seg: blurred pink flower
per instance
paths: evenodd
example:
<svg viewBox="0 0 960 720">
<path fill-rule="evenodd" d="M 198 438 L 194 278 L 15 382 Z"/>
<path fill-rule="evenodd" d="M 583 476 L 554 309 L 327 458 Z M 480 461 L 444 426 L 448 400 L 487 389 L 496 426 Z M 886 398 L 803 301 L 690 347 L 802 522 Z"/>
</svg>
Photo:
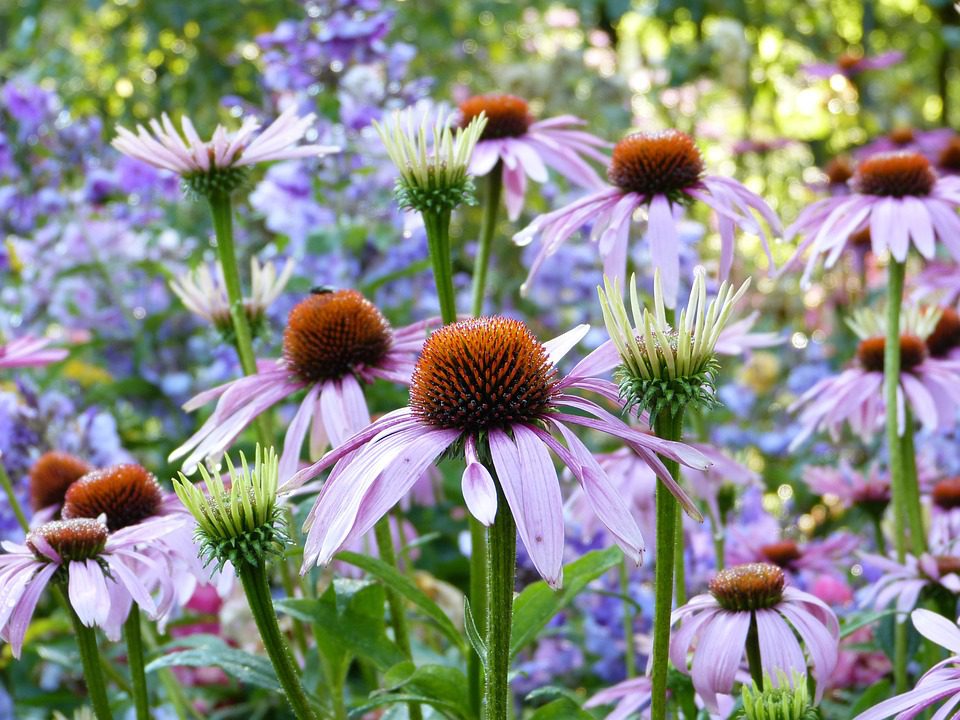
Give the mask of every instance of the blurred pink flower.
<svg viewBox="0 0 960 720">
<path fill-rule="evenodd" d="M 0 369 L 8 369 L 24 367 L 37 367 L 60 361 L 67 357 L 68 351 L 64 349 L 47 347 L 54 341 L 48 339 L 25 336 L 0 345 Z"/>
<path fill-rule="evenodd" d="M 873 56 L 867 56 L 853 52 L 841 54 L 833 63 L 816 62 L 802 66 L 802 70 L 815 77 L 828 78 L 834 75 L 842 75 L 851 79 L 868 70 L 883 69 L 897 64 L 905 57 L 901 51 L 889 51 Z"/>
</svg>

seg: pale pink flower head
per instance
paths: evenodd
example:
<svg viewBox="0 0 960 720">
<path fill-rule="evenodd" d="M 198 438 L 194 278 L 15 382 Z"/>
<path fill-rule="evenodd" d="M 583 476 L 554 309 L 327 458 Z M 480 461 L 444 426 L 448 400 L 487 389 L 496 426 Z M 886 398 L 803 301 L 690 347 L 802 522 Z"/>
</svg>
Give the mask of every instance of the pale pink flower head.
<svg viewBox="0 0 960 720">
<path fill-rule="evenodd" d="M 921 271 L 912 278 L 913 289 L 909 296 L 915 301 L 936 302 L 950 306 L 954 306 L 960 298 L 960 266 L 954 261 L 936 259 L 925 264 Z"/>
<path fill-rule="evenodd" d="M 827 78 L 837 75 L 854 78 L 866 71 L 877 69 L 883 69 L 897 64 L 903 59 L 904 55 L 901 51 L 889 51 L 873 56 L 866 56 L 861 52 L 852 51 L 841 54 L 833 63 L 813 63 L 803 66 L 803 70 L 814 77 Z"/>
<path fill-rule="evenodd" d="M 767 223 L 774 235 L 781 235 L 780 221 L 768 205 L 757 195 L 733 179 L 707 174 L 699 149 L 691 137 L 675 129 L 654 133 L 640 132 L 629 135 L 615 145 L 608 171 L 609 185 L 567 206 L 541 216 L 514 236 L 516 244 L 525 245 L 540 235 L 540 249 L 530 269 L 525 285 L 529 285 L 545 261 L 582 226 L 592 224 L 590 239 L 597 244 L 606 276 L 624 286 L 628 246 L 633 217 L 641 209 L 646 210 L 646 233 L 654 266 L 662 275 L 665 304 L 675 308 L 680 281 L 680 245 L 677 228 L 685 206 L 695 201 L 703 202 L 715 212 L 721 241 L 719 272 L 721 281 L 726 279 L 732 266 L 736 228 L 761 237 L 772 269 L 773 264 L 766 233 L 757 216 Z"/>
<path fill-rule="evenodd" d="M 151 595 L 151 589 L 170 582 L 163 570 L 144 553 L 144 547 L 184 526 L 184 519 L 172 517 L 131 526 L 113 533 L 99 520 L 85 518 L 49 522 L 32 529 L 22 545 L 4 541 L 0 546 L 6 551 L 0 557 L 0 638 L 10 644 L 15 657 L 19 657 L 26 631 L 43 591 L 60 571 L 64 573 L 68 600 L 84 625 L 102 627 L 110 639 L 118 639 L 132 601 L 149 615 L 156 616 L 158 607 Z"/>
<path fill-rule="evenodd" d="M 310 455 L 317 457 L 331 443 L 336 446 L 371 422 L 362 386 L 379 378 L 403 384 L 409 384 L 415 361 L 432 321 L 421 322 L 394 330 L 376 306 L 354 290 L 315 291 L 294 307 L 289 316 L 283 342 L 283 357 L 275 361 L 259 361 L 257 374 L 239 379 L 201 393 L 187 402 L 183 408 L 192 411 L 216 399 L 217 405 L 212 415 L 196 433 L 170 455 L 171 460 L 183 458 L 184 472 L 192 473 L 202 459 L 220 456 L 241 432 L 263 411 L 301 390 L 307 391 L 296 414 L 287 429 L 279 467 L 281 481 L 289 478 L 297 469 L 303 444 L 309 434 Z"/>
<path fill-rule="evenodd" d="M 892 717 L 908 720 L 915 718 L 939 705 L 939 710 L 932 716 L 936 720 L 956 720 L 960 715 L 960 640 L 960 629 L 953 621 L 928 610 L 918 609 L 911 614 L 913 623 L 918 632 L 930 641 L 950 652 L 953 656 L 935 665 L 920 678 L 913 689 L 878 704 L 857 716 L 854 720 L 881 720 Z"/>
<path fill-rule="evenodd" d="M 512 95 L 480 95 L 469 98 L 459 105 L 460 125 L 465 127 L 483 112 L 487 122 L 471 157 L 469 172 L 477 177 L 501 171 L 505 202 L 510 221 L 516 220 L 522 211 L 528 177 L 536 183 L 545 183 L 548 178 L 548 167 L 580 187 L 594 190 L 603 187 L 604 183 L 585 158 L 606 164 L 609 159 L 601 150 L 610 147 L 608 143 L 580 129 L 586 122 L 569 114 L 537 122 L 531 115 L 526 100 Z"/>
<path fill-rule="evenodd" d="M 836 466 L 827 466 L 809 465 L 804 468 L 803 479 L 810 490 L 821 495 L 831 495 L 837 498 L 845 508 L 859 506 L 872 515 L 881 516 L 890 501 L 891 493 L 889 473 L 880 469 L 875 463 L 866 473 L 861 473 L 853 469 L 845 459 Z"/>
<path fill-rule="evenodd" d="M 712 712 L 718 711 L 717 694 L 730 694 L 745 657 L 747 635 L 752 623 L 756 624 L 763 673 L 770 676 L 775 684 L 796 674 L 806 676 L 808 663 L 817 685 L 817 703 L 837 663 L 839 640 L 839 623 L 833 611 L 818 598 L 788 585 L 782 570 L 774 565 L 757 563 L 737 566 L 719 572 L 711 582 L 709 593 L 696 596 L 672 614 L 673 631 L 670 643 L 671 660 L 675 667 L 692 677 L 694 688 Z"/>
<path fill-rule="evenodd" d="M 868 554 L 861 555 L 864 562 L 884 573 L 878 580 L 863 589 L 858 599 L 862 606 L 882 610 L 893 604 L 899 614 L 899 622 L 905 620 L 906 614 L 916 607 L 923 592 L 933 588 L 944 588 L 955 595 L 960 594 L 960 557 L 950 554 L 948 548 L 933 547 L 930 552 L 917 557 L 908 553 L 903 563 L 880 555 Z"/>
<path fill-rule="evenodd" d="M 461 485 L 467 509 L 482 523 L 489 526 L 499 510 L 497 485 L 485 463 L 492 463 L 522 541 L 536 569 L 552 587 L 561 585 L 564 538 L 563 505 L 559 481 L 551 452 L 573 473 L 589 498 L 594 511 L 633 563 L 641 562 L 644 545 L 638 526 L 602 467 L 571 428 L 578 425 L 624 440 L 645 460 L 690 513 L 699 516 L 694 505 L 673 480 L 659 456 L 702 468 L 710 463 L 695 449 L 636 431 L 592 401 L 571 394 L 572 389 L 589 390 L 615 400 L 618 390 L 611 382 L 595 378 L 594 355 L 586 357 L 569 375 L 561 376 L 555 365 L 590 329 L 584 325 L 542 344 L 522 322 L 504 317 L 484 317 L 450 324 L 432 333 L 413 372 L 409 407 L 389 413 L 295 476 L 282 490 L 291 490 L 337 462 L 309 515 L 304 566 L 328 564 L 335 553 L 368 530 L 416 484 L 425 469 L 448 450 L 467 460 Z"/>
<path fill-rule="evenodd" d="M 805 573 L 838 575 L 838 568 L 847 566 L 851 555 L 861 544 L 861 538 L 848 532 L 836 532 L 822 539 L 800 539 L 784 536 L 778 531 L 771 533 L 776 524 L 772 522 L 766 526 L 758 523 L 743 527 L 730 529 L 731 538 L 727 546 L 727 557 L 730 564 L 767 563 L 778 566 L 793 578 Z"/>
<path fill-rule="evenodd" d="M 956 136 L 956 132 L 949 128 L 941 128 L 929 130 L 918 130 L 906 124 L 893 128 L 890 132 L 875 139 L 855 151 L 855 156 L 859 161 L 880 153 L 903 152 L 910 152 L 922 154 L 932 163 L 939 168 L 941 156 Z M 946 163 L 951 164 L 949 156 Z"/>
<path fill-rule="evenodd" d="M 68 353 L 66 349 L 48 347 L 53 341 L 49 339 L 25 336 L 0 345 L 0 370 L 27 367 L 38 367 L 61 361 L 67 357 Z"/>
<path fill-rule="evenodd" d="M 111 143 L 121 153 L 159 168 L 173 171 L 188 181 L 194 178 L 207 178 L 211 183 L 225 185 L 222 189 L 231 190 L 246 176 L 240 169 L 264 162 L 322 156 L 340 151 L 338 147 L 311 144 L 299 145 L 316 119 L 313 113 L 300 117 L 295 106 L 291 105 L 273 122 L 259 133 L 260 121 L 252 117 L 246 117 L 237 131 L 229 132 L 221 125 L 217 125 L 210 140 L 202 140 L 187 116 L 182 116 L 179 131 L 165 112 L 159 122 L 155 119 L 149 120 L 149 130 L 138 124 L 136 134 L 121 126 L 117 126 L 117 136 Z"/>
<path fill-rule="evenodd" d="M 885 320 L 877 314 L 861 310 L 848 323 L 860 339 L 854 364 L 839 374 L 822 379 L 791 405 L 790 411 L 799 411 L 800 430 L 789 447 L 794 450 L 804 443 L 813 433 L 826 430 L 835 441 L 845 423 L 866 442 L 883 427 L 887 410 L 882 388 L 884 372 Z M 900 331 L 901 368 L 896 409 L 899 433 L 904 435 L 906 411 L 908 404 L 914 418 L 928 431 L 948 429 L 954 425 L 960 400 L 960 360 L 931 357 L 926 342 L 938 322 L 939 312 L 924 308 L 909 307 L 904 311 Z"/>
<path fill-rule="evenodd" d="M 805 208 L 786 232 L 785 240 L 805 236 L 794 255 L 782 269 L 781 273 L 791 267 L 809 250 L 809 256 L 800 282 L 806 287 L 820 257 L 825 256 L 824 267 L 832 267 L 858 231 L 869 230 L 870 249 L 878 257 L 887 252 L 898 262 L 904 262 L 912 246 L 926 259 L 933 259 L 938 239 L 955 258 L 960 258 L 960 219 L 955 211 L 960 205 L 960 177 L 937 177 L 928 159 L 919 153 L 898 152 L 873 155 L 861 161 L 851 182 L 853 193 L 822 199 Z"/>
<path fill-rule="evenodd" d="M 960 554 L 960 477 L 949 477 L 941 480 L 934 485 L 930 492 L 931 508 L 931 516 L 929 544 L 934 547 L 941 547 L 950 549 L 954 554 Z"/>
</svg>

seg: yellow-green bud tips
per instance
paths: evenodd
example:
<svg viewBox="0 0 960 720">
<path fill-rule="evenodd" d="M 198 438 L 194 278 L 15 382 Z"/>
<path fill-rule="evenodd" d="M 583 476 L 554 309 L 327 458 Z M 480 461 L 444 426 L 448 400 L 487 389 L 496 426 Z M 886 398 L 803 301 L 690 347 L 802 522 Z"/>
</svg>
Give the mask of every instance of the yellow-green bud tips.
<svg viewBox="0 0 960 720">
<path fill-rule="evenodd" d="M 201 551 L 207 563 L 215 561 L 220 569 L 228 561 L 236 566 L 243 562 L 255 565 L 270 556 L 282 553 L 287 540 L 282 520 L 276 504 L 278 481 L 278 459 L 273 447 L 262 453 L 258 444 L 252 469 L 241 452 L 239 467 L 234 466 L 229 457 L 225 457 L 230 481 L 228 489 L 219 472 L 210 473 L 201 464 L 200 469 L 206 492 L 192 483 L 181 473 L 173 482 L 174 488 L 181 501 L 198 523 L 197 536 L 201 543 Z"/>
<path fill-rule="evenodd" d="M 452 128 L 448 118 L 439 113 L 426 113 L 419 116 L 412 107 L 404 111 L 395 113 L 387 125 L 374 124 L 389 156 L 399 171 L 396 189 L 397 199 L 402 207 L 423 213 L 448 211 L 463 202 L 474 203 L 472 181 L 468 173 L 468 166 L 474 149 L 487 122 L 485 115 L 476 116 L 465 128 Z"/>
<path fill-rule="evenodd" d="M 618 284 L 605 278 L 604 288 L 597 288 L 607 330 L 620 355 L 622 364 L 617 373 L 622 395 L 629 408 L 636 407 L 638 412 L 649 411 L 652 420 L 665 409 L 673 415 L 690 403 L 709 404 L 714 402 L 714 376 L 718 368 L 714 351 L 716 344 L 733 308 L 749 286 L 749 279 L 736 291 L 727 283 L 722 284 L 716 297 L 707 302 L 705 271 L 698 266 L 686 308 L 681 309 L 675 330 L 667 321 L 662 287 L 659 271 L 655 273 L 654 312 L 642 307 L 639 301 L 635 277 L 631 277 L 630 290 L 631 315 L 627 310 Z"/>
<path fill-rule="evenodd" d="M 821 716 L 819 712 L 811 703 L 807 687 L 807 679 L 803 674 L 793 671 L 791 683 L 782 670 L 778 670 L 776 688 L 769 675 L 765 675 L 763 691 L 754 682 L 751 687 L 744 683 L 741 691 L 743 708 L 736 717 L 743 720 L 818 720 Z"/>
</svg>

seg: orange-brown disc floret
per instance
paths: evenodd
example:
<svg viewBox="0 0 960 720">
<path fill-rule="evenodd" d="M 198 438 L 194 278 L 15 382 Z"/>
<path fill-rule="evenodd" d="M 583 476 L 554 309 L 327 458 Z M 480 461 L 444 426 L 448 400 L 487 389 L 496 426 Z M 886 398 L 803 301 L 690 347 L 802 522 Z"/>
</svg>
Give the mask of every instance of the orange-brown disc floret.
<svg viewBox="0 0 960 720">
<path fill-rule="evenodd" d="M 677 130 L 667 130 L 662 132 L 648 133 L 642 132 L 629 135 L 616 144 L 607 176 L 613 184 L 628 192 L 634 192 L 644 196 L 660 194 L 672 196 L 696 184 L 704 173 L 704 165 L 699 150 L 691 137 Z"/>
<path fill-rule="evenodd" d="M 943 357 L 952 350 L 960 346 L 960 316 L 953 308 L 944 308 L 934 330 L 926 339 L 926 344 L 931 357 Z"/>
<path fill-rule="evenodd" d="M 90 472 L 72 485 L 67 492 L 62 514 L 65 519 L 82 518 L 97 518 L 103 513 L 106 517 L 107 526 L 111 532 L 136 524 L 158 514 L 162 503 L 162 492 L 156 478 L 142 466 L 135 464 L 120 464 Z"/>
<path fill-rule="evenodd" d="M 58 507 L 63 504 L 65 495 L 70 485 L 92 470 L 91 466 L 80 458 L 65 452 L 50 451 L 38 458 L 31 468 L 29 476 L 29 491 L 31 508 L 35 511 L 54 506 Z"/>
<path fill-rule="evenodd" d="M 830 160 L 824 168 L 824 172 L 827 177 L 828 183 L 832 185 L 845 185 L 854 175 L 855 170 L 848 157 L 843 156 L 839 156 Z"/>
<path fill-rule="evenodd" d="M 515 423 L 535 421 L 547 410 L 553 394 L 556 374 L 544 347 L 521 321 L 503 317 L 488 317 L 457 322 L 435 331 L 426 342 L 412 377 L 410 394 L 412 411 L 431 426 L 474 432 L 496 428 L 507 428 Z"/>
<path fill-rule="evenodd" d="M 288 366 L 302 381 L 312 383 L 338 379 L 359 368 L 377 365 L 389 351 L 392 343 L 392 336 L 389 323 L 375 306 L 354 289 L 312 294 L 296 305 L 290 313 L 283 341 L 283 355 Z"/>
<path fill-rule="evenodd" d="M 863 369 L 874 372 L 883 372 L 884 367 L 885 339 L 881 337 L 867 338 L 859 343 L 857 357 Z M 900 339 L 901 355 L 901 372 L 909 372 L 922 363 L 927 358 L 927 348 L 923 340 L 913 335 L 902 335 Z"/>
<path fill-rule="evenodd" d="M 901 146 L 906 146 L 914 142 L 916 138 L 913 128 L 906 126 L 903 126 L 892 129 L 888 136 L 889 140 L 896 145 Z"/>
<path fill-rule="evenodd" d="M 960 477 L 953 477 L 939 481 L 934 487 L 932 491 L 932 499 L 935 505 L 940 508 L 946 510 L 950 510 L 960 508 Z"/>
<path fill-rule="evenodd" d="M 802 557 L 802 552 L 796 542 L 788 539 L 762 546 L 760 551 L 769 562 L 782 568 L 787 567 Z"/>
<path fill-rule="evenodd" d="M 709 584 L 709 591 L 723 608 L 730 611 L 751 611 L 773 607 L 782 600 L 785 581 L 783 570 L 775 565 L 764 563 L 752 563 L 733 567 L 720 571 Z"/>
<path fill-rule="evenodd" d="M 960 171 L 960 135 L 954 135 L 940 153 L 937 164 L 940 167 L 955 172 Z"/>
<path fill-rule="evenodd" d="M 949 574 L 956 574 L 960 575 L 960 557 L 942 555 L 935 558 L 938 574 L 942 577 Z"/>
<path fill-rule="evenodd" d="M 852 246 L 865 250 L 869 250 L 872 245 L 872 237 L 870 227 L 866 225 L 866 227 L 851 234 L 848 240 Z"/>
<path fill-rule="evenodd" d="M 97 520 L 82 518 L 49 522 L 35 528 L 26 536 L 26 545 L 41 559 L 47 559 L 43 552 L 45 544 L 50 546 L 65 561 L 95 559 L 104 549 L 108 535 L 108 528 Z"/>
<path fill-rule="evenodd" d="M 528 103 L 521 98 L 507 94 L 491 94 L 470 97 L 459 106 L 461 127 L 466 127 L 471 121 L 482 113 L 486 114 L 487 123 L 479 140 L 488 140 L 522 136 L 526 134 L 533 119 L 529 111 Z"/>
<path fill-rule="evenodd" d="M 918 153 L 906 152 L 875 154 L 861 162 L 857 169 L 853 182 L 857 191 L 863 194 L 888 197 L 925 196 L 929 194 L 936 181 L 936 176 L 928 160 Z"/>
</svg>

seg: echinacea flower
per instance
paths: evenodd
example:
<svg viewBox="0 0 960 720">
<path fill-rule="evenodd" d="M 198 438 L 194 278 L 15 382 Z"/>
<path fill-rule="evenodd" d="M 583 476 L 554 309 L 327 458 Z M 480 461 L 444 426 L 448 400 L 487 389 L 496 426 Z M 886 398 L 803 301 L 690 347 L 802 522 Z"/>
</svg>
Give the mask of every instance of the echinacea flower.
<svg viewBox="0 0 960 720">
<path fill-rule="evenodd" d="M 331 441 L 336 446 L 370 423 L 370 418 L 362 386 L 379 378 L 404 384 L 409 383 L 416 356 L 422 345 L 431 320 L 394 330 L 376 307 L 355 290 L 317 291 L 300 302 L 290 313 L 283 341 L 283 357 L 273 362 L 261 361 L 257 374 L 235 380 L 199 394 L 184 404 L 189 412 L 217 399 L 215 411 L 198 431 L 171 454 L 170 461 L 184 457 L 184 471 L 190 474 L 203 459 L 220 455 L 254 419 L 268 408 L 303 389 L 307 392 L 287 430 L 280 465 L 281 478 L 287 479 L 296 470 L 305 438 L 309 432 L 311 456 L 317 457 Z"/>
<path fill-rule="evenodd" d="M 829 465 L 809 465 L 804 470 L 802 478 L 812 492 L 825 496 L 833 496 L 846 508 L 858 506 L 877 518 L 881 516 L 891 500 L 891 489 L 889 472 L 883 471 L 874 463 L 866 473 L 856 472 L 845 459 L 836 467 Z"/>
<path fill-rule="evenodd" d="M 925 340 L 928 352 L 932 357 L 941 358 L 959 359 L 957 351 L 960 347 L 960 314 L 952 307 L 941 307 L 939 319 L 933 329 Z"/>
<path fill-rule="evenodd" d="M 960 555 L 960 477 L 949 477 L 941 480 L 934 485 L 930 493 L 931 509 L 931 520 L 929 534 L 929 544 L 933 547 L 942 547 L 949 550 L 953 555 Z"/>
<path fill-rule="evenodd" d="M 865 310 L 855 314 L 849 324 L 860 340 L 854 365 L 837 375 L 822 379 L 807 391 L 790 406 L 791 411 L 799 410 L 800 430 L 789 446 L 794 450 L 816 431 L 827 430 L 835 441 L 844 423 L 849 423 L 851 429 L 864 439 L 869 439 L 883 424 L 887 409 L 882 391 L 885 341 L 885 321 L 880 316 Z M 957 409 L 960 403 L 960 361 L 930 357 L 925 342 L 935 326 L 939 316 L 939 312 L 908 307 L 902 314 L 900 343 L 901 365 L 896 413 L 900 435 L 904 433 L 907 404 L 916 419 L 929 431 L 948 428 L 954 424 Z"/>
<path fill-rule="evenodd" d="M 706 467 L 707 461 L 697 450 L 638 432 L 591 401 L 569 393 L 575 389 L 598 391 L 608 397 L 617 393 L 610 383 L 593 378 L 592 357 L 588 356 L 567 376 L 560 376 L 555 365 L 585 334 L 589 326 L 581 326 L 545 344 L 537 340 L 523 322 L 503 317 L 486 317 L 453 323 L 431 333 L 412 376 L 409 406 L 385 415 L 312 466 L 301 471 L 283 489 L 296 487 L 346 456 L 351 456 L 335 466 L 309 515 L 304 565 L 326 565 L 337 551 L 368 530 L 405 495 L 427 467 L 452 447 L 468 461 L 461 483 L 467 509 L 483 524 L 491 524 L 498 510 L 496 482 L 481 461 L 481 454 L 493 461 L 501 489 L 514 516 L 521 539 L 536 569 L 552 587 L 561 585 L 564 536 L 562 500 L 557 472 L 549 453 L 555 453 L 581 483 L 598 516 L 633 562 L 640 563 L 644 546 L 640 531 L 603 469 L 569 426 L 578 425 L 625 440 L 652 468 L 688 511 L 696 515 L 695 507 L 676 484 L 657 454 L 691 466 Z M 567 445 L 560 443 L 552 434 L 556 431 Z"/>
<path fill-rule="evenodd" d="M 68 601 L 86 627 L 99 626 L 112 638 L 118 638 L 124 618 L 114 611 L 118 605 L 129 607 L 129 601 L 135 602 L 150 616 L 157 610 L 151 592 L 153 584 L 165 581 L 155 573 L 143 575 L 130 569 L 133 562 L 149 568 L 155 566 L 143 553 L 143 547 L 182 525 L 181 518 L 168 518 L 163 521 L 132 526 L 110 534 L 105 524 L 96 519 L 75 519 L 49 522 L 32 529 L 22 545 L 6 541 L 0 544 L 6 552 L 0 555 L 0 638 L 9 643 L 15 657 L 19 658 L 25 633 L 43 591 L 60 570 L 64 572 Z"/>
<path fill-rule="evenodd" d="M 960 716 L 960 641 L 960 628 L 950 620 L 929 610 L 919 609 L 913 611 L 911 617 L 916 630 L 930 641 L 952 653 L 951 657 L 935 665 L 919 679 L 913 689 L 878 704 L 858 715 L 854 720 L 881 720 L 892 717 L 910 720 L 930 711 L 940 703 L 944 703 L 932 717 L 936 720 L 958 720 Z"/>
<path fill-rule="evenodd" d="M 861 160 L 880 153 L 899 152 L 915 152 L 923 155 L 932 163 L 939 166 L 939 161 L 944 150 L 956 136 L 956 132 L 949 128 L 941 128 L 930 130 L 921 130 L 906 126 L 894 127 L 888 134 L 879 137 L 855 151 L 855 157 Z"/>
<path fill-rule="evenodd" d="M 717 694 L 730 694 L 745 654 L 748 632 L 755 626 L 763 674 L 777 679 L 778 671 L 791 677 L 795 673 L 806 675 L 808 661 L 817 684 L 817 703 L 837 661 L 839 642 L 839 623 L 830 608 L 816 597 L 787 585 L 782 569 L 770 564 L 747 564 L 723 570 L 710 582 L 709 593 L 696 596 L 672 614 L 672 623 L 679 626 L 671 633 L 671 660 L 676 667 L 692 677 L 694 688 L 711 711 L 718 711 Z M 688 655 L 692 645 L 692 662 L 688 665 Z"/>
<path fill-rule="evenodd" d="M 941 553 L 949 549 L 932 547 L 931 552 L 922 554 L 919 558 L 911 554 L 906 555 L 903 563 L 878 555 L 861 553 L 862 561 L 884 572 L 881 577 L 862 590 L 859 599 L 861 606 L 882 610 L 893 604 L 899 614 L 899 621 L 904 621 L 908 612 L 917 607 L 922 593 L 926 590 L 941 588 L 955 595 L 960 594 L 960 557 Z"/>
<path fill-rule="evenodd" d="M 438 109 L 419 116 L 413 107 L 397 113 L 385 124 L 373 123 L 390 158 L 400 173 L 396 188 L 397 199 L 402 208 L 427 213 L 444 213 L 464 202 L 472 202 L 474 188 L 469 172 L 470 158 L 488 120 L 481 114 L 472 118 L 465 128 L 452 129 L 449 116 Z"/>
<path fill-rule="evenodd" d="M 112 145 L 121 153 L 159 168 L 176 172 L 191 189 L 199 194 L 230 193 L 246 180 L 249 167 L 264 162 L 322 156 L 340 151 L 338 147 L 314 144 L 298 145 L 313 124 L 315 117 L 312 113 L 299 118 L 296 106 L 290 105 L 277 119 L 257 135 L 261 123 L 255 117 L 245 117 L 238 131 L 230 132 L 218 124 L 209 141 L 202 140 L 187 115 L 180 119 L 182 134 L 164 112 L 159 123 L 155 118 L 149 121 L 149 130 L 138 124 L 136 134 L 119 125 Z"/>
<path fill-rule="evenodd" d="M 51 519 L 60 512 L 67 491 L 70 486 L 93 469 L 86 461 L 74 455 L 65 452 L 51 451 L 39 457 L 30 468 L 28 484 L 30 505 L 34 514 L 44 512 Z"/>
<path fill-rule="evenodd" d="M 637 715 L 644 718 L 649 717 L 649 708 L 652 701 L 652 682 L 650 677 L 646 676 L 631 678 L 598 692 L 585 702 L 583 707 L 588 709 L 616 703 L 615 709 L 606 715 L 606 720 L 626 720 Z"/>
<path fill-rule="evenodd" d="M 841 567 L 845 568 L 851 555 L 862 544 L 862 539 L 852 533 L 840 531 L 822 539 L 799 540 L 763 532 L 759 523 L 752 523 L 749 527 L 731 528 L 731 540 L 727 547 L 727 554 L 730 564 L 766 563 L 778 566 L 792 578 L 804 572 L 837 576 Z"/>
<path fill-rule="evenodd" d="M 569 114 L 536 122 L 531 115 L 526 100 L 512 95 L 482 95 L 469 98 L 459 105 L 460 125 L 465 128 L 474 118 L 484 115 L 487 121 L 471 158 L 469 170 L 475 177 L 484 176 L 491 172 L 501 171 L 505 202 L 509 219 L 516 220 L 523 207 L 527 177 L 541 184 L 548 180 L 549 167 L 580 187 L 595 189 L 603 186 L 602 179 L 584 158 L 589 158 L 605 164 L 610 160 L 598 149 L 608 147 L 608 143 L 578 128 L 586 122 Z"/>
<path fill-rule="evenodd" d="M 910 295 L 912 300 L 917 301 L 931 302 L 935 301 L 950 306 L 955 305 L 960 298 L 960 266 L 954 261 L 935 259 L 926 264 L 912 279 L 913 290 Z"/>
<path fill-rule="evenodd" d="M 719 277 L 725 281 L 733 262 L 735 227 L 761 237 L 772 269 L 773 261 L 766 234 L 754 214 L 758 214 L 776 235 L 781 234 L 780 220 L 761 198 L 735 180 L 707 174 L 699 150 L 691 137 L 675 129 L 653 133 L 639 132 L 628 136 L 615 145 L 608 171 L 609 186 L 550 213 L 540 216 L 513 237 L 517 244 L 526 245 L 537 236 L 541 237 L 541 247 L 530 269 L 525 286 L 529 285 L 547 258 L 582 226 L 592 222 L 591 241 L 597 242 L 606 277 L 623 282 L 625 278 L 627 249 L 633 217 L 640 208 L 646 209 L 646 229 L 653 265 L 662 272 L 666 307 L 674 308 L 679 290 L 680 259 L 677 226 L 683 207 L 695 201 L 703 202 L 716 213 L 721 242 Z"/>
<path fill-rule="evenodd" d="M 960 219 L 955 211 L 960 205 L 960 177 L 938 177 L 925 157 L 917 153 L 890 153 L 871 156 L 860 162 L 852 182 L 854 193 L 822 199 L 805 208 L 786 232 L 786 241 L 798 236 L 805 236 L 790 261 L 781 269 L 781 273 L 793 265 L 806 251 L 811 251 L 800 283 L 807 285 L 820 256 L 825 255 L 824 265 L 828 269 L 835 264 L 854 233 L 869 228 L 871 248 L 876 257 L 888 251 L 896 262 L 904 262 L 912 245 L 926 260 L 934 257 L 937 238 L 955 258 L 960 258 Z"/>
<path fill-rule="evenodd" d="M 0 370 L 25 367 L 39 367 L 63 360 L 68 354 L 68 350 L 48 347 L 53 341 L 49 339 L 25 336 L 20 338 L 0 344 Z"/>
<path fill-rule="evenodd" d="M 223 333 L 234 332 L 222 267 L 218 263 L 213 271 L 205 264 L 170 281 L 170 288 L 180 299 L 188 310 L 207 321 Z M 282 292 L 293 273 L 294 265 L 292 258 L 287 260 L 279 274 L 271 261 L 261 265 L 256 258 L 251 258 L 251 294 L 243 302 L 248 321 L 255 335 L 262 322 L 266 311 Z"/>
<path fill-rule="evenodd" d="M 833 63 L 825 63 L 821 62 L 805 65 L 801 68 L 809 74 L 815 77 L 828 78 L 838 74 L 848 78 L 853 78 L 868 70 L 883 69 L 899 63 L 905 57 L 901 51 L 889 51 L 873 56 L 867 56 L 859 52 L 852 51 L 841 54 Z"/>
</svg>

